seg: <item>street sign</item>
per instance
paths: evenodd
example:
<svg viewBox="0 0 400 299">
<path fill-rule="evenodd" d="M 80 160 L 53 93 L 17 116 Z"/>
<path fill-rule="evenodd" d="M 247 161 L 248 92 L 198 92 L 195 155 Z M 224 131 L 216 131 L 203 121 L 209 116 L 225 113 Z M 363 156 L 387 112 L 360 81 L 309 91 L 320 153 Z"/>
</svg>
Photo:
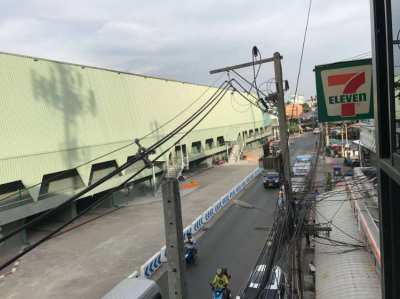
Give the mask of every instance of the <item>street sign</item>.
<svg viewBox="0 0 400 299">
<path fill-rule="evenodd" d="M 315 69 L 317 95 L 318 113 L 319 122 L 332 122 L 352 120 L 368 119 L 373 118 L 373 103 L 372 80 L 372 63 L 371 59 L 363 59 L 316 66 Z"/>
</svg>

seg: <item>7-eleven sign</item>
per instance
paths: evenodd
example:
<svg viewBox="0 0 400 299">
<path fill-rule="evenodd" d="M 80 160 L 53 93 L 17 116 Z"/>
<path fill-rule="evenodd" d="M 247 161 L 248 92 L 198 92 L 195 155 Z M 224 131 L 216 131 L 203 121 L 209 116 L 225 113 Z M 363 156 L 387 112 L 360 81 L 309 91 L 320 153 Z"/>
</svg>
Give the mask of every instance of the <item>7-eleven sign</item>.
<svg viewBox="0 0 400 299">
<path fill-rule="evenodd" d="M 317 95 L 318 107 L 319 122 L 332 122 L 348 120 L 353 120 L 373 118 L 372 81 L 372 72 L 371 59 L 353 61 L 336 63 L 327 65 L 316 66 L 315 70 L 316 74 Z"/>
</svg>

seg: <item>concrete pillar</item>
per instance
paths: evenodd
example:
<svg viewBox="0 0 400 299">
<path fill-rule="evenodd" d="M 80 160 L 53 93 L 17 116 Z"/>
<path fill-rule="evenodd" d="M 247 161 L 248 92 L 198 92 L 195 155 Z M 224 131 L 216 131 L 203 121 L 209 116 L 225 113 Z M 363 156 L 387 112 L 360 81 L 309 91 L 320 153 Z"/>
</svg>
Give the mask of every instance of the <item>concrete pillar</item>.
<svg viewBox="0 0 400 299">
<path fill-rule="evenodd" d="M 97 207 L 104 208 L 112 208 L 117 207 L 119 201 L 118 199 L 124 196 L 123 195 L 119 190 L 115 190 L 117 191 L 112 192 L 112 194 L 108 196 L 109 197 L 103 200 L 103 202 Z"/>
<path fill-rule="evenodd" d="M 54 214 L 56 215 L 52 216 L 59 221 L 68 221 L 70 220 L 77 215 L 77 211 L 76 202 L 72 202 L 60 211 Z"/>
<path fill-rule="evenodd" d="M 28 245 L 27 233 L 25 229 L 14 236 L 0 244 L 0 263 L 4 262 L 19 252 L 22 248 L 24 246 Z M 8 234 L 15 230 L 24 224 L 25 224 L 25 220 L 23 219 L 14 222 L 3 225 L 0 228 L 0 237 Z"/>
</svg>

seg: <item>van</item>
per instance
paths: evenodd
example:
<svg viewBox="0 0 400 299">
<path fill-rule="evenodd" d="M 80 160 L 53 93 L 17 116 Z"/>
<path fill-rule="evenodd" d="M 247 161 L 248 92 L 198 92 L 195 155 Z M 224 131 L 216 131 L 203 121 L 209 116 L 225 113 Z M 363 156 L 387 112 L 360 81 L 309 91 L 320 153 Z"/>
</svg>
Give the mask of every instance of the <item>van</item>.
<svg viewBox="0 0 400 299">
<path fill-rule="evenodd" d="M 309 163 L 298 162 L 294 164 L 293 169 L 293 175 L 296 176 L 306 176 L 310 173 L 311 164 Z"/>
<path fill-rule="evenodd" d="M 148 279 L 136 278 L 126 278 L 120 282 L 112 289 L 108 293 L 101 298 L 104 299 L 162 299 L 160 289 L 157 284 L 153 281 Z"/>
</svg>

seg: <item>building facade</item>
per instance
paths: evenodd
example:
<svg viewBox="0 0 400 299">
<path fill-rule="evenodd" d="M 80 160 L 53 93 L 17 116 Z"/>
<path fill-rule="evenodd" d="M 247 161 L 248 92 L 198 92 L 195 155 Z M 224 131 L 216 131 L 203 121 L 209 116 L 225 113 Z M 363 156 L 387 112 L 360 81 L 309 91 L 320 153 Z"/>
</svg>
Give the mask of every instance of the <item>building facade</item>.
<svg viewBox="0 0 400 299">
<path fill-rule="evenodd" d="M 1 142 L 0 157 L 0 223 L 3 233 L 20 221 L 58 205 L 131 159 L 139 151 L 133 140 L 139 137 L 144 148 L 150 146 L 165 136 L 201 107 L 218 89 L 213 87 L 139 75 L 135 74 L 0 52 L 0 138 Z M 228 91 L 212 112 L 188 135 L 159 158 L 154 166 L 139 174 L 134 180 L 142 180 L 154 177 L 154 172 L 161 172 L 166 162 L 188 167 L 190 163 L 218 155 L 225 155 L 233 145 L 253 142 L 272 134 L 272 118 L 246 102 L 235 92 Z M 90 196 L 114 188 L 143 165 L 133 166 L 86 194 Z M 153 158 L 167 149 L 192 126 L 188 126 L 154 153 Z"/>
</svg>

